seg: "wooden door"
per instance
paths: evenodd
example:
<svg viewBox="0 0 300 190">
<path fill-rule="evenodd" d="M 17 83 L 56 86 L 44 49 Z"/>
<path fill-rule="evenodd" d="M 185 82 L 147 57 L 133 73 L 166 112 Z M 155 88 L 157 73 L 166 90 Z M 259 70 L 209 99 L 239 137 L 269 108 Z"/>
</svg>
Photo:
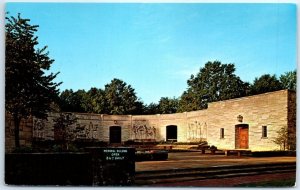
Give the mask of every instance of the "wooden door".
<svg viewBox="0 0 300 190">
<path fill-rule="evenodd" d="M 240 127 L 239 130 L 239 143 L 240 147 L 238 148 L 244 149 L 248 149 L 248 127 Z"/>
</svg>

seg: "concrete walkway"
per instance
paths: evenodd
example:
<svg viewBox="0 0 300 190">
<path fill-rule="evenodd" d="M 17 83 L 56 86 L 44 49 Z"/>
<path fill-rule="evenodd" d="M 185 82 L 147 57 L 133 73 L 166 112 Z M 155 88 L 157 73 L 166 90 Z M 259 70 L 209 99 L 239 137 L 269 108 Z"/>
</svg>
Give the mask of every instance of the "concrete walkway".
<svg viewBox="0 0 300 190">
<path fill-rule="evenodd" d="M 204 155 L 199 152 L 182 152 L 178 153 L 169 153 L 169 159 L 165 161 L 152 161 L 136 162 L 136 171 L 140 172 L 140 171 L 163 170 L 182 168 L 194 168 L 205 167 L 220 166 L 243 165 L 259 164 L 270 163 L 275 163 L 296 162 L 296 157 L 263 157 L 259 158 L 251 157 L 240 157 L 234 156 L 216 155 L 212 155 L 206 154 Z"/>
</svg>

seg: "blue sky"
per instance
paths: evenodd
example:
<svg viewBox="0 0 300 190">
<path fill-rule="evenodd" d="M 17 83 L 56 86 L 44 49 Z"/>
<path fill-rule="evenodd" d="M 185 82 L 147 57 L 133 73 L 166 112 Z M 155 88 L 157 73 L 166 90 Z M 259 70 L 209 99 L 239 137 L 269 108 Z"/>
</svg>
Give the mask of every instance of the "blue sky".
<svg viewBox="0 0 300 190">
<path fill-rule="evenodd" d="M 59 89 L 88 90 L 92 87 L 102 88 L 114 78 L 121 79 L 134 88 L 139 98 L 145 103 L 158 102 L 161 97 L 179 97 L 187 87 L 186 82 L 192 74 L 196 74 L 207 61 L 219 60 L 223 63 L 235 63 L 236 73 L 244 81 L 253 82 L 254 78 L 267 73 L 279 76 L 285 72 L 296 69 L 296 6 L 292 4 L 212 4 L 196 3 L 180 4 L 122 3 L 6 3 L 6 10 L 13 16 L 20 12 L 22 17 L 31 19 L 31 23 L 40 25 L 37 34 L 41 46 L 48 45 L 49 56 L 56 60 L 51 68 L 52 72 L 60 72 L 56 80 L 64 82 Z"/>
</svg>

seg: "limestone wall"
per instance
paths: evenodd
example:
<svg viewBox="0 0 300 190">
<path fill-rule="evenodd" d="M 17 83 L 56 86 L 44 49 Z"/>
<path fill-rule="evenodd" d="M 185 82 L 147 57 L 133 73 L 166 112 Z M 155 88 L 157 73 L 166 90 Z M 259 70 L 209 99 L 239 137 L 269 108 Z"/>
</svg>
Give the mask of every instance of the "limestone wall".
<svg viewBox="0 0 300 190">
<path fill-rule="evenodd" d="M 296 143 L 295 145 L 296 139 L 296 94 L 292 92 L 289 92 L 288 95 L 288 130 L 289 139 L 288 146 L 290 146 L 291 149 L 296 149 Z"/>
<path fill-rule="evenodd" d="M 32 136 L 33 136 L 32 132 L 33 124 L 33 120 L 34 119 L 30 118 L 26 120 L 22 119 L 20 123 L 20 133 L 19 131 L 20 143 L 21 145 L 30 146 L 32 141 Z M 14 149 L 15 145 L 14 130 L 14 124 L 13 119 L 10 115 L 6 114 L 5 115 L 5 151 L 9 151 L 8 152 Z"/>
<path fill-rule="evenodd" d="M 248 124 L 248 148 L 252 150 L 270 150 L 279 149 L 279 146 L 273 142 L 278 130 L 283 127 L 294 129 L 296 128 L 296 99 L 295 92 L 284 90 L 274 92 L 217 102 L 209 103 L 208 108 L 204 110 L 172 114 L 142 115 L 115 115 L 74 113 L 78 121 L 69 128 L 73 132 L 76 139 L 92 139 L 98 141 L 110 142 L 110 126 L 121 126 L 121 141 L 124 142 L 128 140 L 143 141 L 165 141 L 167 136 L 167 126 L 173 125 L 177 127 L 177 142 L 198 142 L 201 140 L 207 140 L 210 145 L 214 145 L 221 149 L 232 149 L 236 148 L 237 140 L 236 125 L 241 124 Z M 54 140 L 53 118 L 58 117 L 59 113 L 50 113 L 47 120 L 40 120 L 35 118 L 28 120 L 22 129 L 21 134 L 22 144 L 29 144 L 33 137 L 39 140 Z M 10 120 L 6 118 L 6 148 L 11 147 L 13 138 L 11 134 L 13 126 Z M 267 138 L 262 138 L 262 126 L 267 126 Z M 224 138 L 220 138 L 220 129 L 224 127 Z M 240 114 L 243 118 L 243 122 L 239 122 L 236 117 Z"/>
<path fill-rule="evenodd" d="M 235 148 L 235 125 L 240 124 L 237 120 L 237 115 L 243 115 L 243 123 L 249 125 L 249 149 L 254 150 L 270 150 L 279 149 L 279 146 L 274 143 L 273 140 L 277 135 L 277 131 L 282 127 L 287 127 L 287 116 L 288 112 L 287 108 L 288 102 L 288 95 L 289 91 L 284 90 L 280 91 L 263 94 L 225 101 L 209 104 L 208 111 L 209 119 L 208 142 L 215 145 L 219 148 Z M 262 126 L 267 126 L 267 138 L 262 137 Z M 220 139 L 220 128 L 225 128 L 225 139 Z"/>
</svg>

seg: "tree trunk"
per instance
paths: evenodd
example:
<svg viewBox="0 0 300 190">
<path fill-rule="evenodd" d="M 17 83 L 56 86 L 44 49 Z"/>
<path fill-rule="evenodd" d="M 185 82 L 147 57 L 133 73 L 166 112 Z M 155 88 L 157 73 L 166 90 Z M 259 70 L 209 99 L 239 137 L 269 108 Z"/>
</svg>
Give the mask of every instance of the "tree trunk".
<svg viewBox="0 0 300 190">
<path fill-rule="evenodd" d="M 19 132 L 19 127 L 21 119 L 17 116 L 14 116 L 14 127 L 15 143 L 15 147 L 18 148 L 20 147 L 20 143 Z"/>
</svg>

